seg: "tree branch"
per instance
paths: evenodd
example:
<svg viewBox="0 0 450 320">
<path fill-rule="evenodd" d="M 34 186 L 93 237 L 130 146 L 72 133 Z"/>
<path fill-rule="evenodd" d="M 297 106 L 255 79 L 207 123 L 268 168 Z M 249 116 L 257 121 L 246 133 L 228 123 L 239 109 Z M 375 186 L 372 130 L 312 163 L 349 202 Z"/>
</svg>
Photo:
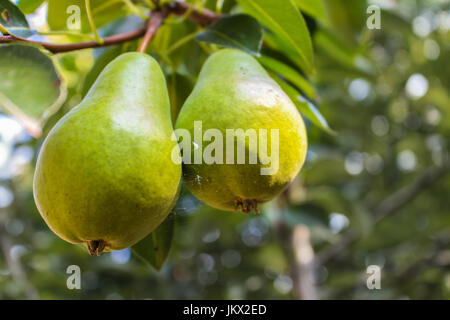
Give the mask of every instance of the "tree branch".
<svg viewBox="0 0 450 320">
<path fill-rule="evenodd" d="M 375 224 L 384 218 L 394 213 L 399 209 L 404 206 L 412 200 L 428 187 L 450 172 L 450 162 L 448 161 L 439 167 L 429 168 L 416 178 L 412 185 L 402 188 L 384 200 L 377 206 L 371 210 L 374 217 L 374 222 Z M 326 248 L 316 255 L 316 263 L 323 264 L 336 256 L 343 250 L 359 238 L 359 234 L 352 230 L 348 230 L 337 243 Z"/>
<path fill-rule="evenodd" d="M 224 15 L 217 14 L 212 11 L 205 9 L 200 10 L 187 3 L 175 1 L 175 2 L 168 4 L 169 11 L 173 13 L 180 16 L 184 15 L 189 12 L 189 19 L 190 19 L 197 24 L 204 27 L 209 25 L 213 23 Z"/>
<path fill-rule="evenodd" d="M 138 51 L 139 52 L 145 52 L 146 49 L 151 40 L 156 33 L 159 28 L 162 24 L 164 20 L 167 15 L 166 11 L 162 12 L 158 11 L 154 11 L 151 15 L 146 32 L 139 46 Z"/>
<path fill-rule="evenodd" d="M 376 207 L 372 211 L 375 217 L 376 223 L 386 216 L 394 212 L 402 207 L 415 198 L 419 194 L 424 190 L 449 172 L 450 168 L 450 164 L 448 161 L 441 166 L 440 167 L 430 168 L 426 170 L 419 176 L 415 180 L 412 185 L 401 189 L 383 201 Z"/>
<path fill-rule="evenodd" d="M 98 48 L 123 43 L 137 39 L 145 35 L 150 28 L 147 28 L 147 23 L 141 27 L 135 30 L 125 33 L 119 34 L 104 38 L 102 43 L 98 43 L 95 41 L 89 41 L 74 43 L 62 44 L 47 42 L 35 41 L 19 37 L 11 34 L 0 36 L 0 43 L 26 43 L 40 46 L 55 54 L 90 48 Z M 209 10 L 205 9 L 200 10 L 196 8 L 191 8 L 191 4 L 180 2 L 172 2 L 161 10 L 168 14 L 172 13 L 176 15 L 183 15 L 189 13 L 189 18 L 196 23 L 202 26 L 206 26 L 218 20 L 221 16 Z M 156 22 L 150 22 L 156 17 L 153 17 L 149 23 L 156 26 Z M 163 22 L 165 15 L 159 23 L 159 27 Z M 152 38 L 154 32 L 152 31 L 149 37 Z"/>
<path fill-rule="evenodd" d="M 302 225 L 297 225 L 293 231 L 292 238 L 292 246 L 294 250 L 295 258 L 295 263 L 293 267 L 294 297 L 299 300 L 316 300 L 319 298 L 315 284 L 316 279 L 315 278 L 314 253 L 310 238 L 310 232 L 308 228 Z"/>
<path fill-rule="evenodd" d="M 41 46 L 49 51 L 53 53 L 61 53 L 84 49 L 91 48 L 96 48 L 103 47 L 126 42 L 134 40 L 139 38 L 143 36 L 146 31 L 146 27 L 142 26 L 141 28 L 134 30 L 130 32 L 119 34 L 104 38 L 102 44 L 100 44 L 95 41 L 89 41 L 74 43 L 65 44 L 61 44 L 46 42 L 34 41 L 11 35 L 0 36 L 0 43 L 25 43 L 37 45 Z"/>
</svg>

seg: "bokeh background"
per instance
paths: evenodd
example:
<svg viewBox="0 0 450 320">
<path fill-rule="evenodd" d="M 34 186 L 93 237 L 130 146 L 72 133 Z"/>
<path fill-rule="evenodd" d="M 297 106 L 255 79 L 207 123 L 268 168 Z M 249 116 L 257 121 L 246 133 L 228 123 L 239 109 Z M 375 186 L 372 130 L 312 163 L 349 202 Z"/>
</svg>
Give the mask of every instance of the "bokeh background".
<svg viewBox="0 0 450 320">
<path fill-rule="evenodd" d="M 262 208 L 262 215 L 220 212 L 202 204 L 184 188 L 176 207 L 176 228 L 173 246 L 168 260 L 159 274 L 126 250 L 90 257 L 85 250 L 64 242 L 51 232 L 40 217 L 33 200 L 32 183 L 36 156 L 45 135 L 58 119 L 79 102 L 107 60 L 108 53 L 129 50 L 123 46 L 107 49 L 87 50 L 59 55 L 56 59 L 68 87 L 68 98 L 59 112 L 50 119 L 41 138 L 35 139 L 26 132 L 22 124 L 9 115 L 0 113 L 0 299 L 346 299 L 450 299 L 450 188 L 448 151 L 450 132 L 450 85 L 449 42 L 450 14 L 448 1 L 415 0 L 345 1 L 329 0 L 327 13 L 332 27 L 325 30 L 310 16 L 307 20 L 313 39 L 317 72 L 312 79 L 320 98 L 318 107 L 336 134 L 327 133 L 308 123 L 309 150 L 304 168 L 288 190 Z M 193 41 L 182 49 L 191 78 L 176 73 L 167 79 L 174 106 L 174 116 L 194 83 L 196 75 L 207 54 Z M 70 265 L 79 265 L 82 273 L 82 290 L 68 290 L 66 268 Z M 366 26 L 368 4 L 377 4 L 381 9 L 381 30 L 369 30 Z M 381 290 L 369 290 L 366 285 L 367 269 L 371 264 L 381 267 Z M 46 7 L 45 2 L 28 20 L 34 27 L 46 29 Z M 152 43 L 152 50 L 157 51 L 164 39 L 162 35 Z M 224 10 L 231 10 L 235 1 L 225 1 Z M 111 27 L 101 29 L 106 34 L 115 28 Z M 159 57 L 164 68 L 169 69 L 163 58 Z M 133 23 L 133 17 L 128 17 L 127 24 Z"/>
</svg>

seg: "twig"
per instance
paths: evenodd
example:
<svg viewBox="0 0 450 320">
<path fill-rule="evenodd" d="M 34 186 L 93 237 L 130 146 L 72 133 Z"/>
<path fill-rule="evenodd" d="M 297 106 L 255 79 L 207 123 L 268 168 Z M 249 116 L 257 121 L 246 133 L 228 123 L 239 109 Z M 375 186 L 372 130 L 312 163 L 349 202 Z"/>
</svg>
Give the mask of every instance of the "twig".
<svg viewBox="0 0 450 320">
<path fill-rule="evenodd" d="M 445 175 L 449 172 L 450 168 L 450 164 L 448 161 L 443 165 L 439 167 L 430 168 L 426 170 L 418 177 L 416 179 L 411 186 L 401 189 L 397 192 L 380 203 L 377 207 L 372 210 L 374 214 L 376 222 L 380 221 L 381 219 L 402 207 L 413 199 L 425 189 Z"/>
<path fill-rule="evenodd" d="M 92 33 L 93 32 L 95 40 L 97 43 L 102 44 L 103 42 L 103 41 L 100 37 L 97 30 L 92 13 L 91 7 L 90 0 L 85 0 L 85 5 L 88 19 L 91 29 Z"/>
<path fill-rule="evenodd" d="M 398 285 L 409 281 L 422 272 L 426 268 L 430 268 L 430 266 L 438 268 L 443 266 L 443 262 L 446 266 L 450 265 L 447 261 L 439 262 L 441 254 L 445 255 L 445 248 L 447 248 L 449 243 L 448 239 L 449 229 L 445 228 L 434 240 L 434 250 L 431 250 L 431 254 L 427 253 L 426 259 L 420 260 L 413 264 L 399 270 L 394 269 L 389 271 L 389 276 L 383 280 L 383 286 L 386 288 L 391 288 L 398 287 Z M 343 288 L 334 294 L 334 296 L 341 297 L 349 294 L 358 290 L 362 287 L 364 288 L 365 279 L 364 277 L 351 286 Z"/>
<path fill-rule="evenodd" d="M 139 46 L 137 51 L 140 52 L 145 52 L 148 45 L 153 37 L 156 33 L 159 28 L 162 24 L 164 20 L 167 15 L 167 12 L 155 11 L 151 14 L 148 24 L 146 32 Z"/>
<path fill-rule="evenodd" d="M 450 169 L 450 164 L 448 160 L 444 165 L 427 169 L 410 185 L 399 190 L 392 195 L 381 202 L 378 206 L 371 210 L 374 217 L 374 222 L 375 224 L 384 218 L 394 213 L 412 200 L 428 187 L 439 180 L 442 177 L 449 173 Z M 356 232 L 352 230 L 348 230 L 337 243 L 326 248 L 316 255 L 316 264 L 323 264 L 336 256 L 351 244 L 358 239 L 360 235 Z"/>
<path fill-rule="evenodd" d="M 200 10 L 196 8 L 191 8 L 192 5 L 184 2 L 179 2 L 178 1 L 168 4 L 168 9 L 169 7 L 170 12 L 175 13 L 174 14 L 182 16 L 183 15 L 190 10 L 191 10 L 189 17 L 192 21 L 204 27 L 210 25 L 219 19 L 224 15 L 214 13 L 214 12 L 207 9 Z"/>
<path fill-rule="evenodd" d="M 89 41 L 65 44 L 60 44 L 48 42 L 35 41 L 23 38 L 13 35 L 6 35 L 0 36 L 0 43 L 25 43 L 42 46 L 44 48 L 53 53 L 61 53 L 84 49 L 91 48 L 95 48 L 113 45 L 122 43 L 134 40 L 144 36 L 148 29 L 147 24 L 135 30 L 129 32 L 111 36 L 102 39 L 102 44 L 95 41 Z M 191 20 L 202 26 L 206 26 L 218 20 L 222 15 L 216 14 L 210 10 L 204 9 L 200 12 L 197 8 L 193 8 L 189 17 Z M 167 5 L 162 11 L 166 10 L 168 14 L 172 13 L 176 15 L 183 15 L 188 11 L 191 5 L 187 3 L 175 2 Z"/>
<path fill-rule="evenodd" d="M 75 43 L 65 44 L 61 44 L 46 42 L 34 41 L 11 35 L 4 36 L 0 36 L 0 43 L 25 43 L 37 45 L 41 46 L 49 51 L 53 53 L 61 53 L 90 48 L 95 48 L 113 45 L 122 43 L 137 39 L 144 35 L 146 31 L 146 27 L 142 26 L 141 28 L 125 33 L 103 38 L 103 42 L 104 43 L 100 44 L 95 41 L 88 41 Z"/>
</svg>

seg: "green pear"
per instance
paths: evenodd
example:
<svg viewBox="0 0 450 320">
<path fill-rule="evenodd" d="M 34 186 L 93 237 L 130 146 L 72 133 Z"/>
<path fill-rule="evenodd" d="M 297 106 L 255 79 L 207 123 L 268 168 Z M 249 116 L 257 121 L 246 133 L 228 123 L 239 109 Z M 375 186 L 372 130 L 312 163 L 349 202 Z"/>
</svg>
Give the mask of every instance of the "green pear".
<svg viewBox="0 0 450 320">
<path fill-rule="evenodd" d="M 181 178 L 181 165 L 172 160 L 172 153 L 180 152 L 173 138 L 169 99 L 164 76 L 157 62 L 150 56 L 140 53 L 125 53 L 114 60 L 104 69 L 82 102 L 63 117 L 52 129 L 43 143 L 38 157 L 34 179 L 34 197 L 39 211 L 48 226 L 61 238 L 71 243 L 85 245 L 91 254 L 123 249 L 133 245 L 150 233 L 163 222 L 175 203 Z"/>
<path fill-rule="evenodd" d="M 201 70 L 197 84 L 181 109 L 175 126 L 183 156 L 183 180 L 192 193 L 208 205 L 226 211 L 258 212 L 257 206 L 272 199 L 290 184 L 299 172 L 304 162 L 307 149 L 307 137 L 304 122 L 294 104 L 258 62 L 249 54 L 233 49 L 225 49 L 216 52 L 208 58 Z M 241 161 L 239 161 L 239 151 L 241 151 Z M 245 150 L 245 162 L 242 154 Z M 232 131 L 236 133 L 233 138 Z"/>
</svg>

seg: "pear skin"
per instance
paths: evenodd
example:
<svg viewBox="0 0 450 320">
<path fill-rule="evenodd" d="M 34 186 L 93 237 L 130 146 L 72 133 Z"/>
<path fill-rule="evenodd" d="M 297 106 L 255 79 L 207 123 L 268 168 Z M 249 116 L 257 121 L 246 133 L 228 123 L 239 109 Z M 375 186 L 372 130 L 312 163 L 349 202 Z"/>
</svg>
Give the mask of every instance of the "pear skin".
<svg viewBox="0 0 450 320">
<path fill-rule="evenodd" d="M 120 250 L 132 246 L 151 232 L 167 217 L 176 200 L 181 177 L 181 166 L 171 159 L 172 151 L 179 152 L 176 142 L 172 140 L 173 128 L 171 121 L 169 97 L 164 76 L 157 62 L 150 56 L 140 53 L 125 53 L 114 60 L 104 69 L 82 102 L 63 117 L 52 129 L 43 143 L 38 157 L 33 186 L 35 202 L 42 217 L 53 232 L 70 243 L 85 245 L 91 254 L 98 254 L 104 251 Z"/>
<path fill-rule="evenodd" d="M 183 160 L 183 180 L 191 192 L 206 204 L 219 209 L 229 211 L 258 212 L 257 206 L 272 199 L 287 187 L 300 171 L 305 159 L 307 148 L 307 137 L 304 123 L 301 116 L 293 103 L 289 98 L 256 60 L 248 54 L 234 49 L 223 49 L 212 54 L 204 64 L 195 87 L 180 111 L 175 128 L 187 130 L 194 137 L 195 122 L 201 121 L 203 135 L 210 129 L 219 130 L 223 137 L 223 142 L 214 152 L 222 152 L 215 163 L 206 163 L 204 158 L 202 163 L 195 162 L 194 149 L 206 151 L 215 138 L 209 137 L 192 143 L 191 158 L 186 155 L 186 151 L 182 146 Z M 231 129 L 254 130 L 257 134 L 257 144 L 251 143 L 248 137 L 234 140 L 235 153 L 230 157 L 226 149 L 226 133 Z M 237 145 L 245 146 L 245 163 L 237 161 Z M 250 153 L 257 157 L 257 163 L 250 163 Z M 266 145 L 267 154 L 261 154 L 260 145 Z M 273 169 L 270 174 L 262 174 L 262 169 Z M 278 140 L 270 135 L 278 130 Z M 266 137 L 259 135 L 260 130 L 266 131 Z M 234 163 L 227 162 L 227 156 L 234 159 Z M 272 162 L 268 162 L 267 156 L 273 156 Z M 279 146 L 275 150 L 271 155 L 272 146 Z M 223 163 L 218 163 L 221 157 Z M 180 146 L 184 145 L 180 140 Z"/>
</svg>

